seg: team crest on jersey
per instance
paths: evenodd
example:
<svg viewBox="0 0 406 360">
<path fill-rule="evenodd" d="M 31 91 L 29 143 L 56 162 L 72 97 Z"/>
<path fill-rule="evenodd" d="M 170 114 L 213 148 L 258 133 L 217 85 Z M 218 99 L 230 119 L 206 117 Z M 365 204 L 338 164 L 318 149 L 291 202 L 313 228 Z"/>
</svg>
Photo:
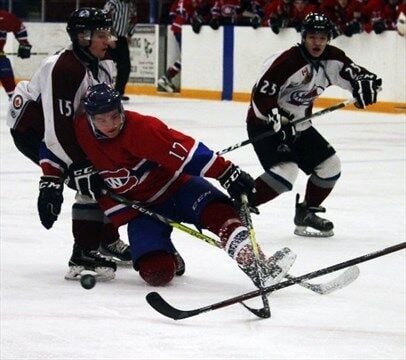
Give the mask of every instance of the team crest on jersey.
<svg viewBox="0 0 406 360">
<path fill-rule="evenodd" d="M 123 168 L 118 170 L 114 171 L 105 170 L 100 172 L 104 180 L 110 188 L 114 189 L 118 193 L 125 193 L 133 188 L 139 183 L 139 179 L 128 169 Z"/>
<path fill-rule="evenodd" d="M 17 110 L 18 110 L 22 107 L 23 103 L 23 99 L 21 95 L 16 95 L 13 99 L 13 107 Z"/>
<path fill-rule="evenodd" d="M 320 86 L 315 86 L 314 88 L 309 91 L 295 91 L 291 93 L 289 103 L 290 103 L 297 106 L 308 106 L 312 104 L 314 100 L 322 94 L 324 90 L 324 88 Z"/>
</svg>

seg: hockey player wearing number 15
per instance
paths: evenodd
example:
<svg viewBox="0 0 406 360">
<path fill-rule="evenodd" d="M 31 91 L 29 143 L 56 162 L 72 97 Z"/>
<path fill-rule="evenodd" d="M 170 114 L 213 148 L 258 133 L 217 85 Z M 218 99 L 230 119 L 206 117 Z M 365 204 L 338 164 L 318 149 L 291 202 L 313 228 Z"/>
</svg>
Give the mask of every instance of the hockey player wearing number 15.
<svg viewBox="0 0 406 360">
<path fill-rule="evenodd" d="M 205 177 L 217 179 L 235 200 L 239 200 L 244 193 L 252 203 L 254 195 L 254 181 L 251 176 L 229 161 L 217 155 L 202 143 L 174 129 L 169 128 L 157 118 L 123 110 L 119 93 L 104 83 L 91 87 L 84 101 L 86 114 L 77 118 L 75 124 L 75 133 L 82 148 L 103 179 L 106 187 L 111 191 L 138 203 L 152 211 L 178 222 L 192 223 L 199 228 L 207 229 L 219 236 L 220 245 L 256 285 L 260 286 L 257 267 L 247 228 L 243 226 L 237 211 L 228 197 L 207 181 Z M 170 250 L 171 226 L 125 205 L 116 203 L 112 198 L 106 195 L 101 195 L 98 200 L 105 213 L 116 226 L 128 224 L 127 229 L 134 267 L 145 281 L 152 285 L 164 285 L 173 279 L 175 268 L 175 260 Z M 259 264 L 266 286 L 281 280 L 290 268 L 296 257 L 287 247 L 267 259 L 261 250 Z"/>
<path fill-rule="evenodd" d="M 309 176 L 303 203 L 299 203 L 299 194 L 296 198 L 295 234 L 303 236 L 333 236 L 333 223 L 316 215 L 316 212 L 325 211 L 321 204 L 331 192 L 341 173 L 341 164 L 335 150 L 328 142 L 312 125 L 311 120 L 293 126 L 289 124 L 292 120 L 311 115 L 314 101 L 331 85 L 336 85 L 351 92 L 356 101 L 355 105 L 359 108 L 363 108 L 376 102 L 378 91 L 383 82 L 376 75 L 356 64 L 341 50 L 328 44 L 332 37 L 332 25 L 325 15 L 318 13 L 310 13 L 303 21 L 301 33 L 301 43 L 279 54 L 272 56 L 266 63 L 261 76 L 253 88 L 250 105 L 247 116 L 247 128 L 250 139 L 271 130 L 276 133 L 252 144 L 265 172 L 256 179 L 256 206 L 268 202 L 282 193 L 292 190 L 299 168 Z"/>
</svg>

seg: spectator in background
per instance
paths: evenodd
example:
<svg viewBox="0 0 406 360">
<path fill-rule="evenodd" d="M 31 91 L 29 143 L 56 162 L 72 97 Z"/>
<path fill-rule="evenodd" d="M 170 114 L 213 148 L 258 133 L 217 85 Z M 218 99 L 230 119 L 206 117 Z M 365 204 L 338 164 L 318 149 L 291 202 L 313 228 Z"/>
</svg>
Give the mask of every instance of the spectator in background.
<svg viewBox="0 0 406 360">
<path fill-rule="evenodd" d="M 172 31 L 180 49 L 181 49 L 182 37 L 182 25 L 191 24 L 193 31 L 197 34 L 199 34 L 203 24 L 207 24 L 210 19 L 210 10 L 213 5 L 213 0 L 175 0 L 171 6 L 170 12 L 171 26 L 171 31 Z M 158 81 L 158 90 L 165 91 L 171 93 L 177 91 L 176 87 L 171 80 L 181 72 L 181 60 L 180 58 L 168 67 L 165 73 Z"/>
<path fill-rule="evenodd" d="M 26 29 L 24 25 L 20 19 L 11 13 L 4 10 L 0 10 L 0 80 L 10 99 L 16 86 L 13 70 L 10 61 L 3 50 L 7 39 L 7 33 L 12 31 L 19 44 L 17 56 L 23 59 L 29 58 L 31 54 L 31 46 L 28 41 L 27 37 L 28 37 Z"/>
<path fill-rule="evenodd" d="M 362 13 L 366 21 L 364 26 L 364 30 L 369 33 L 373 31 L 377 34 L 379 34 L 386 30 L 396 30 L 396 22 L 399 14 L 398 12 L 400 0 L 370 0 L 363 6 Z"/>
<path fill-rule="evenodd" d="M 293 4 L 292 15 L 291 19 L 288 19 L 288 27 L 292 27 L 296 29 L 296 31 L 300 32 L 301 31 L 302 23 L 304 19 L 309 13 L 313 12 L 317 12 L 317 6 L 313 4 L 311 4 L 306 0 L 294 0 Z"/>
<path fill-rule="evenodd" d="M 343 34 L 349 37 L 355 34 L 362 32 L 362 25 L 361 21 L 362 9 L 362 3 L 357 0 L 324 0 L 321 5 L 321 10 L 331 21 L 333 25 L 333 38 Z"/>
<path fill-rule="evenodd" d="M 211 14 L 212 16 L 209 24 L 214 30 L 218 29 L 220 25 L 228 25 L 251 26 L 255 29 L 259 27 L 261 23 L 263 15 L 263 0 L 216 0 L 211 10 Z"/>
<path fill-rule="evenodd" d="M 103 9 L 109 13 L 113 21 L 113 26 L 117 36 L 117 42 L 112 46 L 111 53 L 112 58 L 116 65 L 117 73 L 115 84 L 115 88 L 121 95 L 123 100 L 128 101 L 129 97 L 124 94 L 126 85 L 128 81 L 131 70 L 131 66 L 129 50 L 129 44 L 132 36 L 135 30 L 136 20 L 136 8 L 134 0 L 108 0 Z"/>
<path fill-rule="evenodd" d="M 292 18 L 293 8 L 292 0 L 270 0 L 266 5 L 264 9 L 264 18 L 263 22 L 265 26 L 269 26 L 275 34 L 279 34 L 281 28 L 287 27 L 288 23 L 288 19 Z"/>
</svg>

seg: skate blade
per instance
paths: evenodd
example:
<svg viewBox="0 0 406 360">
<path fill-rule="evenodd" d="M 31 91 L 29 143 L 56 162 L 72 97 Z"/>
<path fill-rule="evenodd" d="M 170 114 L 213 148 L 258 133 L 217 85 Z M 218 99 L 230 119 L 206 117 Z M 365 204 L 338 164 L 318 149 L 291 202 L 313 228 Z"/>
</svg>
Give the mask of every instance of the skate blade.
<svg viewBox="0 0 406 360">
<path fill-rule="evenodd" d="M 132 260 L 126 261 L 114 256 L 100 251 L 100 253 L 106 260 L 114 262 L 117 266 L 126 267 L 132 266 L 133 264 Z"/>
<path fill-rule="evenodd" d="M 87 270 L 82 267 L 76 267 L 69 269 L 67 273 L 64 278 L 67 280 L 71 280 L 78 281 L 80 280 L 81 276 L 88 274 L 93 275 L 96 279 L 96 280 L 100 282 L 113 280 L 115 277 L 115 272 L 110 268 L 98 267 L 94 270 L 96 271 Z"/>
<path fill-rule="evenodd" d="M 325 231 L 319 231 L 314 229 L 310 230 L 311 228 L 308 231 L 308 227 L 298 226 L 297 225 L 294 231 L 294 234 L 299 236 L 308 237 L 330 237 L 334 235 L 334 234 L 333 230 Z"/>
</svg>

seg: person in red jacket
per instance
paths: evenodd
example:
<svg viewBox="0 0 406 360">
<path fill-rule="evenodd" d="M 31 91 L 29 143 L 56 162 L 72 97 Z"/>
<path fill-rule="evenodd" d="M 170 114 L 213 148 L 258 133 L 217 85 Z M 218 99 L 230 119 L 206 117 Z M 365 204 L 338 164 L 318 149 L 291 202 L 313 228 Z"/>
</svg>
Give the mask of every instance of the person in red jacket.
<svg viewBox="0 0 406 360">
<path fill-rule="evenodd" d="M 16 85 L 13 70 L 11 64 L 4 51 L 4 47 L 6 43 L 8 32 L 12 32 L 19 43 L 19 47 L 17 52 L 17 56 L 23 59 L 29 58 L 31 54 L 31 46 L 28 40 L 27 30 L 21 20 L 13 14 L 4 10 L 0 10 L 0 81 L 5 89 L 7 95 L 11 98 Z"/>
<path fill-rule="evenodd" d="M 254 181 L 251 176 L 229 161 L 216 154 L 202 143 L 174 129 L 169 128 L 159 119 L 123 109 L 119 93 L 106 84 L 99 84 L 91 87 L 84 101 L 84 105 L 86 113 L 75 119 L 75 131 L 78 141 L 89 159 L 98 171 L 104 186 L 112 192 L 118 194 L 176 222 L 184 222 L 193 224 L 200 229 L 207 229 L 219 236 L 219 244 L 257 286 L 272 284 L 281 280 L 290 268 L 296 257 L 288 248 L 284 248 L 268 259 L 261 250 L 259 260 L 254 255 L 248 229 L 240 219 L 238 212 L 229 198 L 210 183 L 205 178 L 217 179 L 235 201 L 240 202 L 244 193 L 251 203 L 255 194 Z M 176 260 L 171 252 L 170 239 L 172 228 L 169 224 L 115 201 L 109 195 L 99 195 L 98 200 L 105 213 L 116 226 L 128 224 L 127 228 L 134 268 L 146 282 L 152 285 L 165 285 L 173 279 L 176 267 Z"/>
<path fill-rule="evenodd" d="M 355 34 L 362 32 L 361 14 L 362 5 L 359 1 L 355 0 L 324 0 L 321 5 L 321 10 L 330 20 L 333 26 L 333 38 L 343 34 L 349 37 Z"/>
<path fill-rule="evenodd" d="M 363 8 L 362 13 L 366 20 L 364 27 L 365 31 L 369 33 L 373 31 L 377 34 L 379 34 L 386 30 L 396 30 L 396 23 L 399 13 L 398 11 L 399 7 L 399 0 L 370 0 Z"/>
</svg>

